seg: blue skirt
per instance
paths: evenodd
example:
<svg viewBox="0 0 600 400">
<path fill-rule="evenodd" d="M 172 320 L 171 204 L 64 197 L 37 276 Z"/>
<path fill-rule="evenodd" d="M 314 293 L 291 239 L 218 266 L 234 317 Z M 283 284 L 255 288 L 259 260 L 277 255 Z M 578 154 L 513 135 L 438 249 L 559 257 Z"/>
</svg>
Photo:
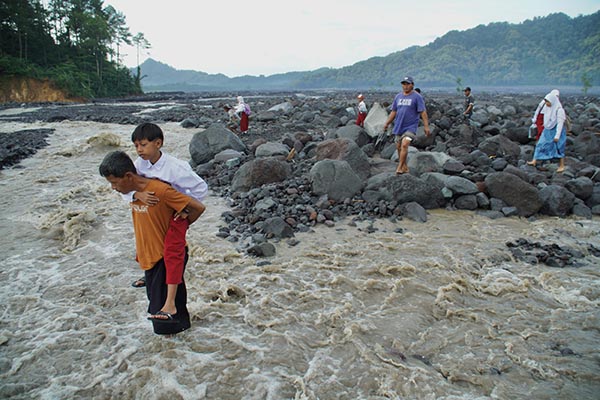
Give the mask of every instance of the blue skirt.
<svg viewBox="0 0 600 400">
<path fill-rule="evenodd" d="M 562 132 L 557 143 L 553 141 L 556 133 L 556 126 L 552 129 L 544 129 L 536 145 L 533 160 L 542 160 L 561 159 L 565 157 L 566 137 L 566 127 L 563 126 Z"/>
</svg>

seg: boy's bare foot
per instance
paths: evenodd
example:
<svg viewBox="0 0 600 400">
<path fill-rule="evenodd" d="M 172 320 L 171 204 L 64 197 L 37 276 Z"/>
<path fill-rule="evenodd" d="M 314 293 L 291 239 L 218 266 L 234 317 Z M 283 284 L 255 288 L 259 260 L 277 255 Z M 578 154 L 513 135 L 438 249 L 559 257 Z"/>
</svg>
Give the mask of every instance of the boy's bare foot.
<svg viewBox="0 0 600 400">
<path fill-rule="evenodd" d="M 534 166 L 535 168 L 536 164 L 536 161 L 528 161 L 526 164 L 530 166 Z"/>
<path fill-rule="evenodd" d="M 564 167 L 559 167 L 556 171 L 557 173 L 561 173 L 564 172 L 565 167 L 564 169 Z"/>
</svg>

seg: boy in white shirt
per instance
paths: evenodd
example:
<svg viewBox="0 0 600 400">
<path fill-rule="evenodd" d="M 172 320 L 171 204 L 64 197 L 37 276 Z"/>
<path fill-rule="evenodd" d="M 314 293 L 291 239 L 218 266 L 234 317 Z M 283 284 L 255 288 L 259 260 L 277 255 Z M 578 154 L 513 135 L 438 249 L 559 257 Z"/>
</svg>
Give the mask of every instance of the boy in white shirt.
<svg viewBox="0 0 600 400">
<path fill-rule="evenodd" d="M 364 122 L 367 116 L 367 107 L 364 100 L 364 96 L 360 93 L 357 97 L 358 101 L 359 101 L 358 106 L 358 112 L 357 119 L 355 123 L 355 124 L 359 126 L 364 127 Z"/>
<path fill-rule="evenodd" d="M 132 135 L 132 141 L 139 157 L 134 162 L 138 174 L 148 178 L 156 178 L 168 183 L 178 191 L 201 202 L 207 195 L 208 187 L 205 181 L 196 174 L 188 163 L 178 159 L 160 150 L 164 142 L 164 136 L 160 127 L 152 123 L 142 123 L 136 127 Z M 148 319 L 172 322 L 177 312 L 175 305 L 175 296 L 178 284 L 182 282 L 184 265 L 186 253 L 186 242 L 185 238 L 189 225 L 186 212 L 173 215 L 165 238 L 164 259 L 166 270 L 166 283 L 170 293 L 163 307 L 158 313 L 151 315 Z M 151 206 L 156 204 L 160 200 L 151 192 L 133 192 L 123 195 L 124 199 L 130 202 L 140 201 Z M 145 279 L 141 278 L 131 284 L 135 287 L 145 287 Z"/>
</svg>

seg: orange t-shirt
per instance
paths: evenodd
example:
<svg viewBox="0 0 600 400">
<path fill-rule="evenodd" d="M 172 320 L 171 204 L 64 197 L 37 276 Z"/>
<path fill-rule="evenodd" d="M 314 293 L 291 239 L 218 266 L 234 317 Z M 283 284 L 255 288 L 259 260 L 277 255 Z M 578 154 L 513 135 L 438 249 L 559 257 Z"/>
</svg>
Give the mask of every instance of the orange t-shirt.
<svg viewBox="0 0 600 400">
<path fill-rule="evenodd" d="M 163 258 L 164 248 L 164 241 L 172 216 L 174 212 L 183 210 L 189 203 L 191 199 L 190 197 L 182 194 L 167 184 L 158 180 L 152 179 L 143 190 L 153 192 L 160 200 L 156 205 L 150 206 L 138 200 L 131 203 L 132 214 L 135 237 L 137 259 L 140 265 L 143 270 L 149 270 L 159 261 Z"/>
</svg>

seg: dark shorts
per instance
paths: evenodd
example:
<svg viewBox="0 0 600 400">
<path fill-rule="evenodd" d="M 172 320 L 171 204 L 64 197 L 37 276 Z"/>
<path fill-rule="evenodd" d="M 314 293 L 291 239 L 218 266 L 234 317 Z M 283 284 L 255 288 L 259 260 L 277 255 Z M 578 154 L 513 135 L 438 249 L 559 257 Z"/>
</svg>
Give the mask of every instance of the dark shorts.
<svg viewBox="0 0 600 400">
<path fill-rule="evenodd" d="M 166 271 L 164 260 L 158 261 L 151 270 L 145 270 L 146 286 L 146 290 L 149 303 L 147 311 L 151 314 L 156 314 L 163 306 L 167 298 Z M 179 323 L 165 323 L 158 321 L 151 321 L 155 334 L 173 334 L 181 332 L 191 327 L 189 312 L 187 308 L 187 291 L 184 279 L 178 286 L 175 302 L 177 310 L 176 317 Z M 188 258 L 188 250 L 186 246 L 185 250 L 184 273 Z"/>
</svg>

